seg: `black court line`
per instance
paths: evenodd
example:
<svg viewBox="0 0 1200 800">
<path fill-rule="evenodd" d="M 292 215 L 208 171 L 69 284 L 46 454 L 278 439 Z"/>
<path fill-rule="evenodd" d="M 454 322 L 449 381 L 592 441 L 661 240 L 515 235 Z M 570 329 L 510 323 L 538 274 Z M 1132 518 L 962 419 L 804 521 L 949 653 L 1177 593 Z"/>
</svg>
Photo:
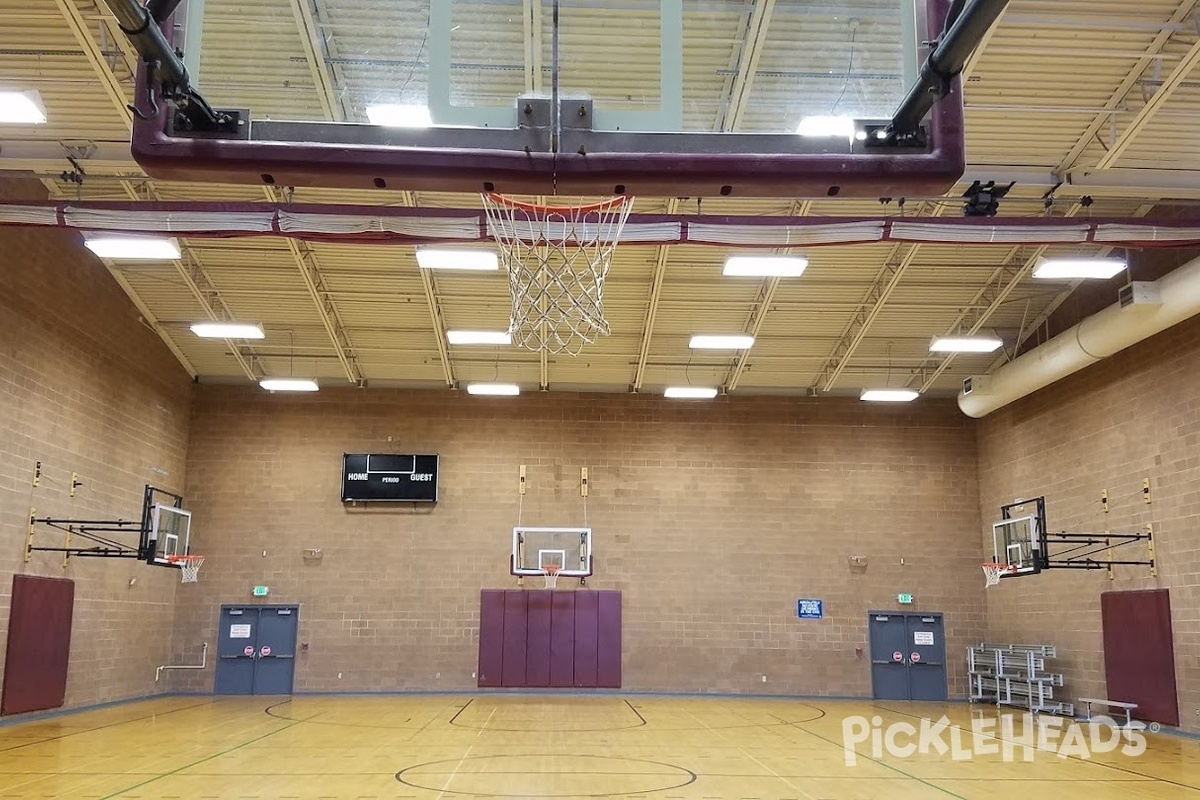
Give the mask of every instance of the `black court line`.
<svg viewBox="0 0 1200 800">
<path fill-rule="evenodd" d="M 327 721 L 313 721 L 322 711 L 307 718 L 299 719 L 273 712 L 276 708 L 294 702 L 291 698 L 269 706 L 263 710 L 267 715 L 280 720 L 295 722 L 303 722 L 320 725 L 385 730 L 413 730 L 413 728 L 406 728 L 401 725 L 376 725 Z M 402 722 L 409 722 L 412 718 L 407 718 Z"/>
<path fill-rule="evenodd" d="M 107 729 L 134 722 L 142 721 L 178 712 L 213 704 L 213 699 L 205 702 L 198 703 L 166 711 L 152 713 L 144 716 L 119 721 L 62 734 L 10 747 L 0 748 L 0 752 L 7 752 L 63 739 L 70 737 Z M 77 713 L 87 713 L 86 709 Z"/>
<path fill-rule="evenodd" d="M 1104 767 L 1131 775 L 1135 775 L 1153 782 L 1159 782 L 1198 792 L 1200 792 L 1200 787 L 1165 778 L 1161 778 L 1134 770 L 1090 759 L 1086 759 L 1069 754 L 1063 756 L 1045 751 L 1041 751 L 1058 758 L 1065 758 L 1089 765 Z M 874 703 L 873 705 L 891 713 L 916 719 L 923 720 L 927 718 Z M 1034 751 L 1038 751 L 1037 746 L 1019 742 L 1012 742 L 990 733 L 988 738 L 1001 742 L 1012 744 L 1017 747 L 1028 747 Z M 956 723 L 951 723 L 950 727 L 956 728 L 974 736 L 974 730 L 969 730 Z"/>
</svg>

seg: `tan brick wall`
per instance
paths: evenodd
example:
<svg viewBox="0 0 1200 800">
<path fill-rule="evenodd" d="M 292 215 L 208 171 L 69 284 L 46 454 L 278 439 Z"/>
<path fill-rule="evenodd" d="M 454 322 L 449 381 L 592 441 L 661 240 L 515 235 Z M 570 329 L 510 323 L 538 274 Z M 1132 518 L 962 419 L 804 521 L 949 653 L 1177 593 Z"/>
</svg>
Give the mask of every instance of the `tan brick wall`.
<svg viewBox="0 0 1200 800">
<path fill-rule="evenodd" d="M 0 542 L 0 643 L 5 639 L 13 572 L 75 579 L 75 609 L 66 705 L 73 706 L 154 693 L 154 668 L 168 659 L 177 573 L 133 561 L 73 558 L 65 569 L 60 554 L 36 554 L 28 564 L 23 559 L 30 506 L 41 516 L 80 518 L 138 518 L 145 482 L 177 490 L 183 486 L 191 388 L 189 377 L 155 334 L 138 320 L 137 311 L 105 269 L 80 246 L 74 233 L 0 228 Z M 2 182 L 0 197 L 45 197 L 36 182 Z M 36 541 L 51 546 L 62 545 L 63 535 L 40 529 Z M 38 488 L 32 486 L 34 464 L 41 460 L 44 475 Z M 73 499 L 69 495 L 72 471 L 84 482 Z"/>
<path fill-rule="evenodd" d="M 322 390 L 317 396 L 271 396 L 251 388 L 199 386 L 196 393 L 188 461 L 188 495 L 199 546 L 209 557 L 198 584 L 179 591 L 176 650 L 214 640 L 220 602 L 249 602 L 253 584 L 270 585 L 269 603 L 300 602 L 300 638 L 311 646 L 298 660 L 296 687 L 301 690 L 449 689 L 475 686 L 479 589 L 516 585 L 508 572 L 511 530 L 518 517 L 517 467 L 529 465 L 524 524 L 576 526 L 584 522 L 577 469 L 590 467 L 589 521 L 595 532 L 596 572 L 589 586 L 624 591 L 624 684 L 627 689 L 865 695 L 871 691 L 866 647 L 867 609 L 894 608 L 897 592 L 915 592 L 918 609 L 945 611 L 951 655 L 979 636 L 983 618 L 974 424 L 948 402 L 925 402 L 909 408 L 869 406 L 856 400 L 743 398 L 684 404 L 650 396 L 541 394 L 512 399 L 476 398 L 445 392 Z M 341 453 L 391 450 L 441 454 L 441 502 L 435 507 L 345 508 L 339 499 Z M 797 620 L 794 602 L 803 596 L 825 600 L 826 620 Z M 208 691 L 214 678 L 211 672 L 172 675 L 174 687 Z M 962 658 L 951 658 L 953 695 L 964 693 Z M 870 558 L 866 574 L 852 574 L 846 560 L 853 554 Z M 305 547 L 324 551 L 320 565 L 304 565 Z"/>
<path fill-rule="evenodd" d="M 1196 399 L 1200 383 L 1200 320 L 1193 319 L 983 419 L 979 427 L 980 497 L 987 552 L 991 552 L 990 523 L 998 517 L 999 504 L 1019 498 L 1046 495 L 1049 529 L 1073 531 L 1136 530 L 1149 521 L 1155 525 L 1160 577 L 1151 579 L 1145 567 L 1119 567 L 1111 583 L 1104 572 L 1055 571 L 1004 582 L 987 595 L 988 639 L 1045 642 L 1057 645 L 1069 697 L 1105 695 L 1099 596 L 1102 591 L 1153 588 L 1170 588 L 1182 725 L 1200 731 L 1200 549 L 1195 523 L 1200 512 L 1200 415 Z M 1153 504 L 1146 507 L 1140 496 L 1143 478 L 1151 479 Z M 1099 497 L 1105 488 L 1110 494 L 1110 513 L 1103 515 Z M 1145 556 L 1141 545 L 1132 545 L 1123 552 Z"/>
</svg>

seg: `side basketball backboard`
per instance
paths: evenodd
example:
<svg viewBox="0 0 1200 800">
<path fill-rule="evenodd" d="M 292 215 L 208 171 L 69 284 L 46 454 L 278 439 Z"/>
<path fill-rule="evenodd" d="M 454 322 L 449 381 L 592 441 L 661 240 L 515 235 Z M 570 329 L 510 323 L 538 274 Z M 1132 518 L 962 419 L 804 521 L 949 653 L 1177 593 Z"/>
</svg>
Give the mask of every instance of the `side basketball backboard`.
<svg viewBox="0 0 1200 800">
<path fill-rule="evenodd" d="M 952 6 L 950 0 L 837 0 L 748 3 L 737 0 L 346 0 L 248 4 L 231 0 L 188 0 L 162 28 L 170 42 L 181 49 L 191 84 L 224 119 L 206 128 L 193 115 L 170 113 L 141 102 L 150 119 L 135 123 L 134 156 L 156 177 L 277 185 L 514 193 L 779 196 L 873 196 L 940 193 L 961 176 L 963 167 L 962 99 L 956 90 L 935 107 L 918 132 L 885 141 L 876 135 L 907 95 Z"/>
<path fill-rule="evenodd" d="M 1001 519 L 993 524 L 993 563 L 1008 565 L 1011 569 L 1001 574 L 1002 579 L 1039 573 L 1048 566 L 1048 551 L 1045 502 L 1043 496 L 1029 500 L 1019 500 L 1001 507 Z"/>
<path fill-rule="evenodd" d="M 1040 569 L 1041 548 L 1038 533 L 1037 519 L 1034 515 L 999 521 L 993 524 L 994 563 L 1007 565 L 1012 569 L 1004 577 L 1037 573 Z"/>
</svg>

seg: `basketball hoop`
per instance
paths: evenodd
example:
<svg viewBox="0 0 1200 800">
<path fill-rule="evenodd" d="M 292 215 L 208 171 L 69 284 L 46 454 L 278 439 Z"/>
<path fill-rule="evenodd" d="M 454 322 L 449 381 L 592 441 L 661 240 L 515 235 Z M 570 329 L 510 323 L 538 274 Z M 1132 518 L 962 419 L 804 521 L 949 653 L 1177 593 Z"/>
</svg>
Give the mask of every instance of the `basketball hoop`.
<svg viewBox="0 0 1200 800">
<path fill-rule="evenodd" d="M 553 564 L 548 564 L 541 569 L 545 577 L 545 589 L 555 589 L 558 575 L 560 571 L 560 566 Z"/>
<path fill-rule="evenodd" d="M 633 204 L 633 197 L 621 196 L 591 204 L 552 206 L 518 201 L 496 193 L 482 194 L 491 236 L 495 239 L 502 264 L 508 275 L 512 302 L 509 331 L 513 344 L 532 351 L 578 355 L 583 346 L 611 333 L 603 312 L 603 286 L 618 241 Z"/>
<path fill-rule="evenodd" d="M 1003 575 L 1007 573 L 1013 573 L 1017 569 L 1011 565 L 1007 564 L 989 562 L 982 564 L 982 569 L 985 575 L 985 587 L 988 588 L 998 585 Z"/>
<path fill-rule="evenodd" d="M 180 568 L 181 574 L 181 583 L 197 582 L 199 570 L 205 560 L 205 556 L 193 555 L 170 555 L 166 557 L 170 563 Z"/>
</svg>

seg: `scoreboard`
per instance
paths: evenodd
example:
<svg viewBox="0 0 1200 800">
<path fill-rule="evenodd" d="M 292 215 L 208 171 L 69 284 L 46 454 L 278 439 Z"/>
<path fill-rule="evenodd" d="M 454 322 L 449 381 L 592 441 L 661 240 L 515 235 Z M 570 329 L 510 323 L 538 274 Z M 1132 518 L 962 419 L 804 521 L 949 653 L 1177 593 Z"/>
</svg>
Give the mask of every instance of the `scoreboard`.
<svg viewBox="0 0 1200 800">
<path fill-rule="evenodd" d="M 341 498 L 343 502 L 361 501 L 370 502 L 438 502 L 438 477 L 439 455 L 394 454 L 344 454 Z"/>
</svg>

